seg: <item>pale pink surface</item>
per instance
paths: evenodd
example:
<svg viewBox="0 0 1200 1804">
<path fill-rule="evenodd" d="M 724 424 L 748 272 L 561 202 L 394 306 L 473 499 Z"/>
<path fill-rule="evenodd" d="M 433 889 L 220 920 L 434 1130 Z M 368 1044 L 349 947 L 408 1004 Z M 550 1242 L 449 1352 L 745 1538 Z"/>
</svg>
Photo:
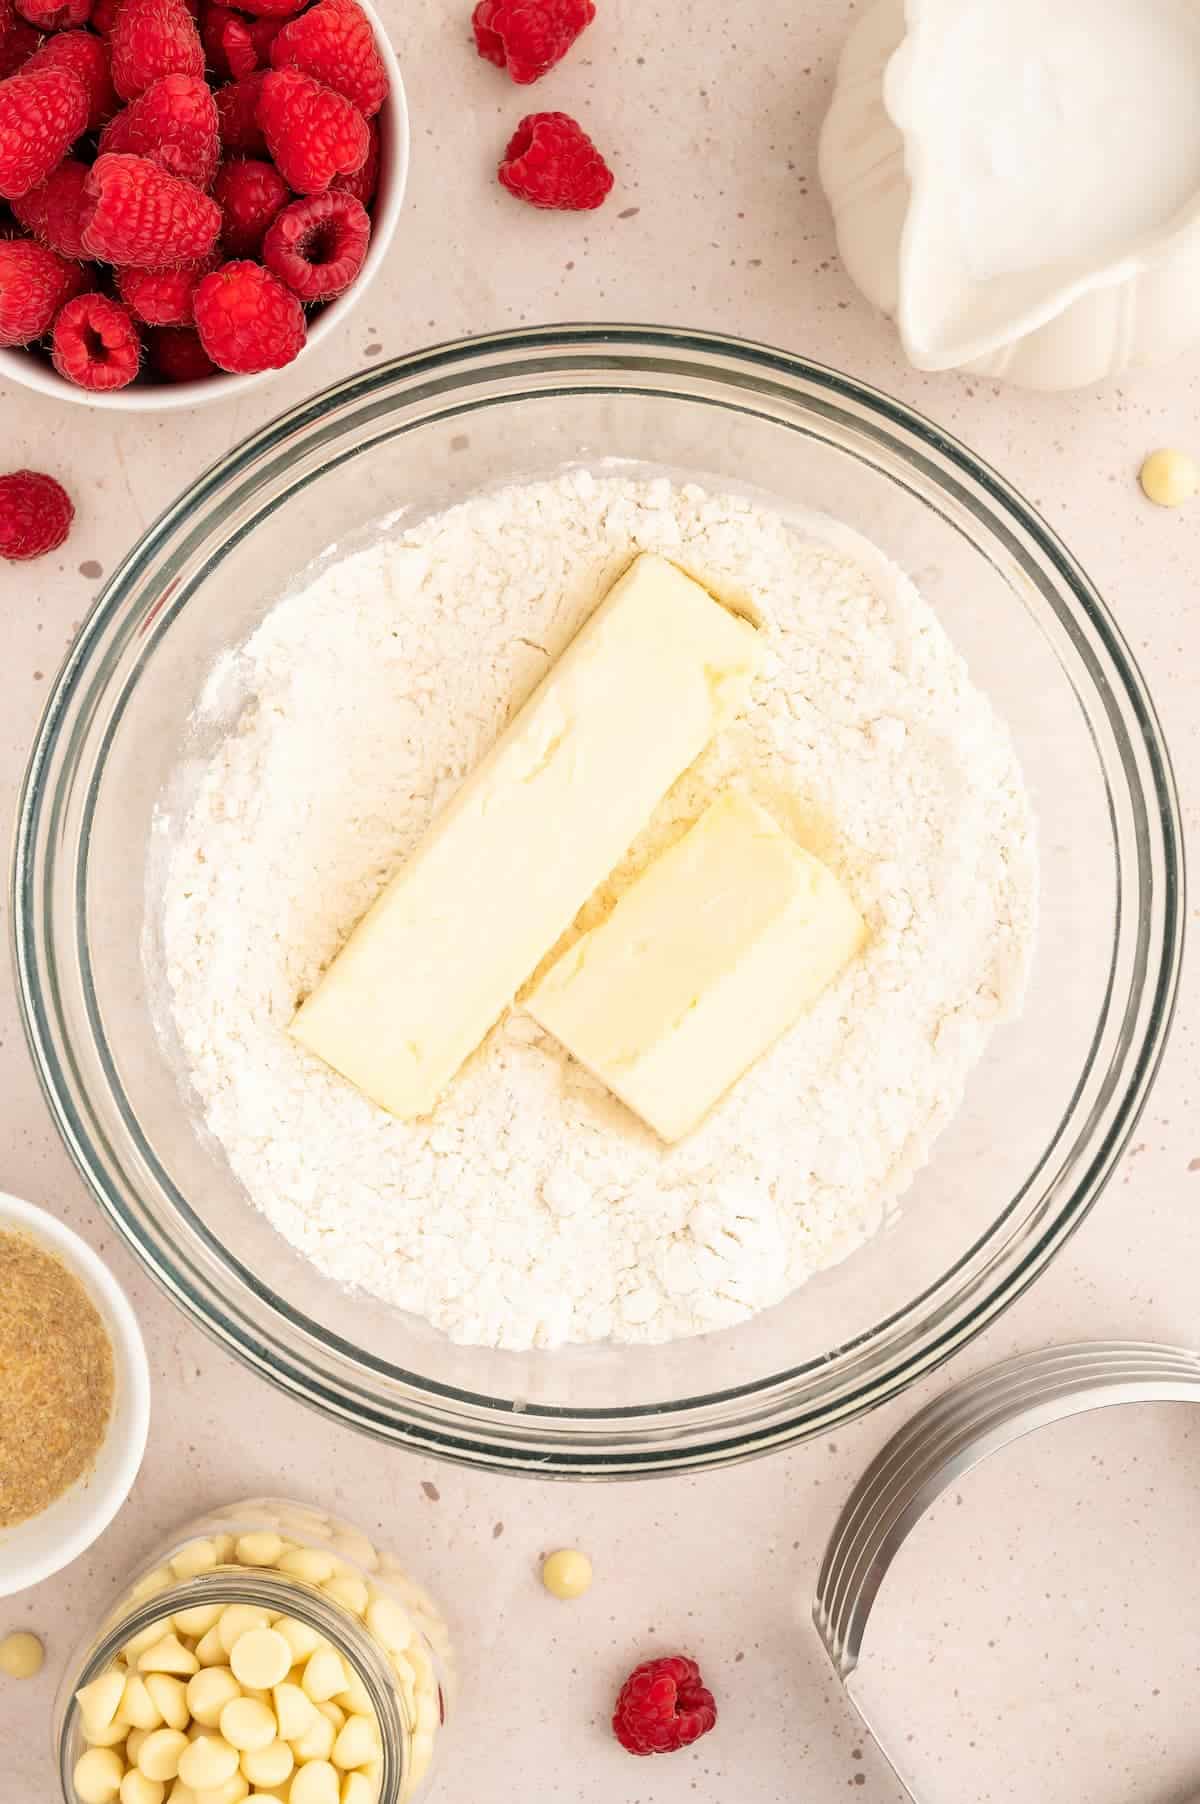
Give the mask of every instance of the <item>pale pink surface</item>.
<svg viewBox="0 0 1200 1804">
<path fill-rule="evenodd" d="M 196 1507 L 269 1489 L 328 1504 L 392 1541 L 451 1608 L 463 1657 L 463 1703 L 435 1793 L 449 1804 L 509 1804 L 516 1786 L 547 1804 L 824 1804 L 845 1794 L 891 1804 L 900 1792 L 839 1693 L 807 1626 L 817 1564 L 839 1504 L 873 1451 L 931 1389 L 1018 1348 L 1089 1335 L 1199 1340 L 1194 1274 L 1200 1269 L 1200 1143 L 1195 1076 L 1200 995 L 1192 972 L 1162 1077 L 1129 1157 L 1093 1217 L 1039 1287 L 933 1384 L 825 1442 L 724 1474 L 628 1487 L 568 1488 L 469 1474 L 393 1452 L 323 1421 L 247 1376 L 164 1301 L 102 1225 L 53 1132 L 24 1048 L 9 977 L 0 985 L 0 1186 L 54 1207 L 109 1258 L 143 1320 L 155 1384 L 150 1450 L 131 1502 L 92 1552 L 56 1579 L 0 1608 L 0 1632 L 29 1625 L 47 1639 L 46 1670 L 32 1685 L 0 1681 L 0 1800 L 58 1804 L 48 1756 L 52 1695 L 73 1641 L 96 1621 L 120 1577 L 162 1530 Z M 0 566 L 7 677 L 0 717 L 0 843 L 7 843 L 24 758 L 49 681 L 97 587 L 144 525 L 202 468 L 250 430 L 328 381 L 389 356 L 460 334 L 539 321 L 599 319 L 688 324 L 780 343 L 877 383 L 943 423 L 1015 481 L 1065 537 L 1113 605 L 1161 707 L 1193 828 L 1200 766 L 1200 622 L 1195 597 L 1200 511 L 1153 511 L 1136 490 L 1137 464 L 1151 446 L 1178 442 L 1200 452 L 1200 360 L 1107 393 L 1044 397 L 908 370 L 889 327 L 869 314 L 840 272 L 813 162 L 837 47 L 857 10 L 843 0 L 799 0 L 792 6 L 697 0 L 681 32 L 677 6 L 607 0 L 587 38 L 539 90 L 539 103 L 576 112 L 613 161 L 618 187 L 599 214 L 542 215 L 516 205 L 489 177 L 524 101 L 468 44 L 466 4 L 387 0 L 414 114 L 414 170 L 393 256 L 361 310 L 297 372 L 193 417 L 93 416 L 25 392 L 3 391 L 5 467 L 45 467 L 67 482 L 78 506 L 73 536 L 62 550 L 32 567 Z M 606 1718 L 621 1677 L 638 1658 L 678 1648 L 696 1653 L 722 1707 L 718 1731 L 690 1754 L 633 1765 L 609 1737 Z M 596 1564 L 595 1587 L 580 1604 L 553 1604 L 537 1584 L 538 1555 L 562 1544 L 586 1547 Z M 987 1621 L 994 1599 L 991 1511 L 972 1526 L 980 1557 L 958 1565 L 953 1619 Z M 1073 1748 L 1070 1794 L 1102 1803 L 1111 1757 L 1098 1724 L 1091 1752 Z M 971 1756 L 958 1739 L 945 1758 L 962 1762 L 959 1795 L 974 1798 Z M 1026 1541 L 1046 1555 L 1053 1531 L 1032 1511 Z M 1195 1625 L 1163 1614 L 1162 1635 L 1184 1638 Z M 1052 1487 L 1057 1454 L 1046 1439 L 1039 1473 Z M 1020 1719 L 1000 1720 L 997 1736 L 1020 1736 Z"/>
</svg>

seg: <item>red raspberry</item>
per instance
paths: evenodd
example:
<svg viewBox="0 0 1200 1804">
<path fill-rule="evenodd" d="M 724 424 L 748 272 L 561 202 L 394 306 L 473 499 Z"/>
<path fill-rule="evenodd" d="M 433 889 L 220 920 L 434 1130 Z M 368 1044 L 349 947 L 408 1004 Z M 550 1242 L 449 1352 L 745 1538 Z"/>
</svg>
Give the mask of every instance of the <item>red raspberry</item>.
<svg viewBox="0 0 1200 1804">
<path fill-rule="evenodd" d="M 14 0 L 16 12 L 40 30 L 51 33 L 83 25 L 90 15 L 92 0 Z"/>
<path fill-rule="evenodd" d="M 164 171 L 146 157 L 111 153 L 100 156 L 90 172 L 86 186 L 81 238 L 88 255 L 113 264 L 157 268 L 200 261 L 213 250 L 221 225 L 221 209 L 212 199 L 190 183 Z"/>
<path fill-rule="evenodd" d="M 266 155 L 266 140 L 257 120 L 257 108 L 264 75 L 256 74 L 218 88 L 214 97 L 218 112 L 221 142 L 228 149 L 254 156 Z"/>
<path fill-rule="evenodd" d="M 233 257 L 257 257 L 267 228 L 290 199 L 290 191 L 273 165 L 262 160 L 234 158 L 222 163 L 212 191 L 225 216 L 220 238 L 224 249 Z"/>
<path fill-rule="evenodd" d="M 25 72 L 46 67 L 67 68 L 77 75 L 88 90 L 90 109 L 86 128 L 93 131 L 112 115 L 119 103 L 112 85 L 108 53 L 102 40 L 89 31 L 65 31 L 46 40 L 25 65 Z"/>
<path fill-rule="evenodd" d="M 634 1670 L 620 1691 L 612 1724 L 617 1739 L 627 1751 L 638 1756 L 665 1753 L 690 1745 L 713 1728 L 718 1717 L 712 1693 L 702 1684 L 697 1664 L 688 1657 L 676 1656 L 647 1661 Z"/>
<path fill-rule="evenodd" d="M 370 133 L 370 144 L 366 161 L 359 170 L 350 175 L 337 177 L 331 185 L 331 191 L 343 191 L 351 194 L 362 203 L 364 207 L 370 208 L 377 189 L 381 155 L 380 132 L 377 118 L 368 121 Z"/>
<path fill-rule="evenodd" d="M 112 119 L 101 134 L 99 152 L 130 153 L 145 157 L 170 174 L 206 189 L 212 184 L 220 158 L 219 120 L 212 92 L 201 78 L 189 74 L 161 77 Z"/>
<path fill-rule="evenodd" d="M 337 175 L 354 173 L 365 163 L 370 144 L 369 130 L 363 117 L 344 97 L 296 69 L 272 70 L 263 76 L 256 114 L 271 154 L 284 179 L 293 191 L 303 194 L 325 191 Z"/>
<path fill-rule="evenodd" d="M 574 119 L 562 112 L 531 114 L 521 121 L 509 143 L 498 171 L 500 183 L 514 195 L 542 209 L 589 210 L 600 206 L 613 186 L 613 176 L 594 144 Z"/>
<path fill-rule="evenodd" d="M 499 68 L 506 68 L 513 82 L 524 85 L 535 82 L 560 60 L 595 17 L 594 0 L 479 0 L 472 18 L 478 53 Z"/>
<path fill-rule="evenodd" d="M 368 119 L 378 112 L 389 92 L 388 77 L 369 21 L 355 0 L 320 0 L 319 4 L 282 27 L 271 46 L 271 62 L 276 69 L 297 68 L 344 96 Z"/>
<path fill-rule="evenodd" d="M 89 111 L 89 94 L 79 77 L 65 68 L 45 68 L 28 73 L 23 70 L 0 84 L 0 195 L 7 199 L 18 198 L 49 174 L 85 129 Z"/>
<path fill-rule="evenodd" d="M 204 54 L 196 24 L 182 0 L 123 0 L 111 27 L 110 42 L 113 81 L 118 94 L 125 100 L 135 99 L 160 77 L 177 74 L 204 76 Z"/>
<path fill-rule="evenodd" d="M 84 202 L 83 190 L 89 172 L 85 163 L 68 157 L 38 185 L 13 202 L 13 211 L 19 223 L 39 241 L 64 258 L 79 259 L 86 257 L 81 240 L 81 215 Z"/>
<path fill-rule="evenodd" d="M 149 366 L 165 382 L 187 382 L 205 379 L 218 373 L 217 368 L 204 350 L 197 333 L 193 329 L 170 327 L 153 329 L 149 335 Z"/>
<path fill-rule="evenodd" d="M 302 10 L 306 0 L 239 0 L 240 10 L 260 17 L 270 17 L 281 20 L 290 17 Z"/>
<path fill-rule="evenodd" d="M 201 34 L 209 66 L 220 79 L 241 79 L 269 66 L 271 45 L 280 28 L 280 21 L 272 18 L 247 19 L 224 5 L 210 5 L 203 14 Z"/>
<path fill-rule="evenodd" d="M 27 344 L 45 335 L 62 303 L 76 292 L 76 270 L 51 249 L 29 238 L 0 239 L 0 346 L 8 347 Z"/>
<path fill-rule="evenodd" d="M 131 382 L 139 370 L 140 340 L 136 322 L 124 306 L 104 295 L 91 293 L 78 296 L 61 309 L 55 321 L 52 338 L 52 363 L 61 375 L 80 386 L 98 391 L 121 388 Z"/>
<path fill-rule="evenodd" d="M 349 193 L 332 191 L 303 198 L 284 208 L 265 233 L 261 260 L 305 303 L 329 300 L 349 288 L 356 279 L 365 259 L 371 231 L 370 219 L 361 203 Z"/>
<path fill-rule="evenodd" d="M 183 268 L 151 270 L 125 267 L 116 271 L 116 285 L 120 298 L 139 321 L 154 326 L 189 326 L 193 324 L 193 295 L 198 282 L 215 264 L 210 260 Z"/>
<path fill-rule="evenodd" d="M 235 260 L 204 277 L 196 289 L 193 302 L 196 325 L 204 350 L 222 370 L 238 373 L 250 373 L 283 367 L 297 356 L 306 341 L 305 317 L 299 300 L 268 270 L 249 260 Z"/>
<path fill-rule="evenodd" d="M 67 539 L 74 513 L 72 502 L 62 485 L 48 475 L 28 470 L 21 470 L 0 477 L 0 557 L 12 560 L 34 559 L 59 547 Z"/>
<path fill-rule="evenodd" d="M 40 42 L 40 35 L 34 27 L 14 17 L 7 29 L 0 20 L 0 82 L 25 66 Z"/>
<path fill-rule="evenodd" d="M 110 36 L 112 27 L 123 0 L 94 0 L 90 23 L 92 30 L 106 40 Z"/>
</svg>

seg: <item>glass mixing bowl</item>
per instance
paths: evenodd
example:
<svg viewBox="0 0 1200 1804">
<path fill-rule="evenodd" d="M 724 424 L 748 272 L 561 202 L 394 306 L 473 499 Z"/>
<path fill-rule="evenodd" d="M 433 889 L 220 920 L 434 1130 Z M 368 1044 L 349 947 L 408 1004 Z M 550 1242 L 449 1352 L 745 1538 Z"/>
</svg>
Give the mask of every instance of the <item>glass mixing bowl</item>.
<svg viewBox="0 0 1200 1804">
<path fill-rule="evenodd" d="M 154 1276 L 186 1311 L 260 1374 L 331 1415 L 387 1439 L 465 1462 L 542 1475 L 616 1477 L 718 1465 L 822 1432 L 895 1394 L 983 1329 L 1045 1267 L 1096 1199 L 1143 1106 L 1167 1035 L 1182 945 L 1182 835 L 1167 751 L 1139 672 L 1102 602 L 1055 535 L 1006 483 L 928 421 L 839 374 L 767 348 L 674 330 L 567 327 L 515 333 L 446 346 L 346 380 L 265 428 L 207 473 L 147 533 L 107 585 L 60 673 L 37 738 L 21 804 L 15 867 L 16 955 L 28 1034 L 57 1123 L 88 1184 Z M 762 493 L 783 508 L 821 509 L 864 533 L 917 580 L 1014 734 L 1040 820 L 1043 888 L 1039 950 L 1023 1019 L 998 1031 L 957 1115 L 889 1230 L 779 1306 L 732 1330 L 658 1347 L 601 1346 L 524 1354 L 455 1346 L 427 1325 L 325 1280 L 253 1210 L 201 1123 L 153 1022 L 142 939 L 154 803 L 172 783 L 176 800 L 212 745 L 188 718 L 214 660 L 249 634 L 282 587 L 321 551 L 403 506 L 409 520 L 493 485 L 611 458 Z"/>
</svg>

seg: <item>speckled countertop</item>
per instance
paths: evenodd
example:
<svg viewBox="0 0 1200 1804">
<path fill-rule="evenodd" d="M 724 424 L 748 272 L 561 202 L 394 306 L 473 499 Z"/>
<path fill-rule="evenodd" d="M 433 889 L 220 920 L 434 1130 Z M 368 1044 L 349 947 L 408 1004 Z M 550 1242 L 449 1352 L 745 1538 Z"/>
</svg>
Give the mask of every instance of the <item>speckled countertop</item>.
<svg viewBox="0 0 1200 1804">
<path fill-rule="evenodd" d="M 1038 1287 L 931 1385 L 826 1442 L 700 1479 L 591 1490 L 498 1480 L 387 1452 L 259 1387 L 253 1434 L 238 1442 L 249 1378 L 172 1309 L 105 1230 L 52 1131 L 23 1043 L 10 978 L 0 988 L 0 1187 L 51 1205 L 109 1259 L 142 1316 L 156 1385 L 150 1450 L 130 1503 L 93 1551 L 56 1579 L 0 1606 L 0 1631 L 28 1624 L 47 1640 L 45 1674 L 28 1686 L 0 1682 L 0 1801 L 56 1804 L 48 1751 L 53 1693 L 69 1651 L 147 1543 L 197 1505 L 266 1490 L 320 1498 L 398 1545 L 454 1611 L 464 1656 L 464 1704 L 436 1793 L 450 1804 L 500 1804 L 518 1795 L 573 1804 L 819 1804 L 846 1793 L 891 1804 L 899 1790 L 815 1651 L 806 1615 L 820 1553 L 841 1500 L 870 1455 L 929 1390 L 1015 1349 L 1095 1334 L 1200 1342 L 1200 1145 L 1196 1039 L 1200 1000 L 1191 975 L 1163 1072 L 1133 1145 L 1102 1204 Z M 3 464 L 56 470 L 77 496 L 77 525 L 65 550 L 29 568 L 0 568 L 5 670 L 0 726 L 0 836 L 7 837 L 26 752 L 51 677 L 100 582 L 145 525 L 205 465 L 277 411 L 367 361 L 458 335 L 531 321 L 644 320 L 720 329 L 796 348 L 889 389 L 959 435 L 1017 483 L 1065 537 L 1113 605 L 1161 708 L 1192 826 L 1200 767 L 1200 509 L 1166 515 L 1142 502 L 1133 480 L 1143 452 L 1161 442 L 1200 446 L 1200 360 L 1082 398 L 1028 396 L 976 381 L 915 376 L 841 274 L 814 169 L 816 137 L 839 44 L 856 11 L 846 0 L 693 0 L 691 7 L 601 0 L 596 26 L 535 102 L 576 112 L 612 158 L 619 189 L 597 216 L 538 215 L 509 201 L 490 178 L 499 148 L 527 101 L 465 47 L 466 0 L 381 0 L 405 71 L 415 122 L 409 203 L 384 277 L 320 353 L 243 401 L 165 417 L 99 415 L 0 386 Z M 1031 1469 L 1042 1501 L 1029 1503 L 1030 1468 L 994 1471 L 986 1507 L 958 1508 L 935 1569 L 946 1589 L 912 1633 L 912 1660 L 930 1666 L 924 1741 L 946 1796 L 1020 1804 L 1064 1795 L 1113 1804 L 1181 1794 L 1145 1788 L 1122 1754 L 1120 1714 L 1107 1691 L 1101 1717 L 1084 1686 L 1069 1766 L 1014 1788 L 985 1775 L 985 1761 L 1023 1738 L 1046 1693 L 1033 1679 L 1050 1615 L 1069 1639 L 1103 1615 L 1130 1635 L 1119 1555 L 1080 1572 L 1057 1556 L 1067 1509 L 1139 1519 L 1138 1500 L 1197 1474 L 1196 1440 L 1176 1421 L 1088 1446 L 1045 1440 Z M 688 1756 L 631 1765 L 604 1728 L 615 1680 L 648 1649 L 684 1645 L 698 1653 L 721 1697 L 721 1729 Z M 957 1690 L 973 1637 L 1005 1634 L 1029 1682 L 997 1692 L 967 1736 Z M 535 1580 L 538 1552 L 564 1542 L 591 1550 L 598 1580 L 584 1603 L 551 1606 Z M 1169 1589 L 1145 1585 L 1142 1632 L 1196 1666 L 1195 1622 Z M 1136 1660 L 1124 1662 L 1128 1710 L 1163 1688 Z M 1176 1757 L 1193 1708 L 1159 1734 Z"/>
</svg>

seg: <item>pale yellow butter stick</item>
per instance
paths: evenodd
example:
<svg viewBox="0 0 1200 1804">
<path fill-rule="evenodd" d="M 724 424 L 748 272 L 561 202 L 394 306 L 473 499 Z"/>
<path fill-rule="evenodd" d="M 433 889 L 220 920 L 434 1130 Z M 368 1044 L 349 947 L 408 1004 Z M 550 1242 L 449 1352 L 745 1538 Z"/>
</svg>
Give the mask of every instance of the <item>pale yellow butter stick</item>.
<svg viewBox="0 0 1200 1804">
<path fill-rule="evenodd" d="M 681 1139 L 793 1023 L 863 946 L 866 926 L 833 872 L 787 837 L 763 809 L 735 792 L 727 792 L 711 805 L 693 828 L 642 873 L 602 924 L 580 938 L 548 971 L 525 1004 L 530 1014 L 668 1143 Z"/>
<path fill-rule="evenodd" d="M 383 1107 L 406 1119 L 425 1115 L 596 887 L 610 874 L 667 790 L 741 708 L 763 657 L 758 633 L 672 564 L 644 553 L 615 585 L 474 773 L 468 778 L 358 926 L 291 1025 L 296 1038 Z"/>
</svg>

